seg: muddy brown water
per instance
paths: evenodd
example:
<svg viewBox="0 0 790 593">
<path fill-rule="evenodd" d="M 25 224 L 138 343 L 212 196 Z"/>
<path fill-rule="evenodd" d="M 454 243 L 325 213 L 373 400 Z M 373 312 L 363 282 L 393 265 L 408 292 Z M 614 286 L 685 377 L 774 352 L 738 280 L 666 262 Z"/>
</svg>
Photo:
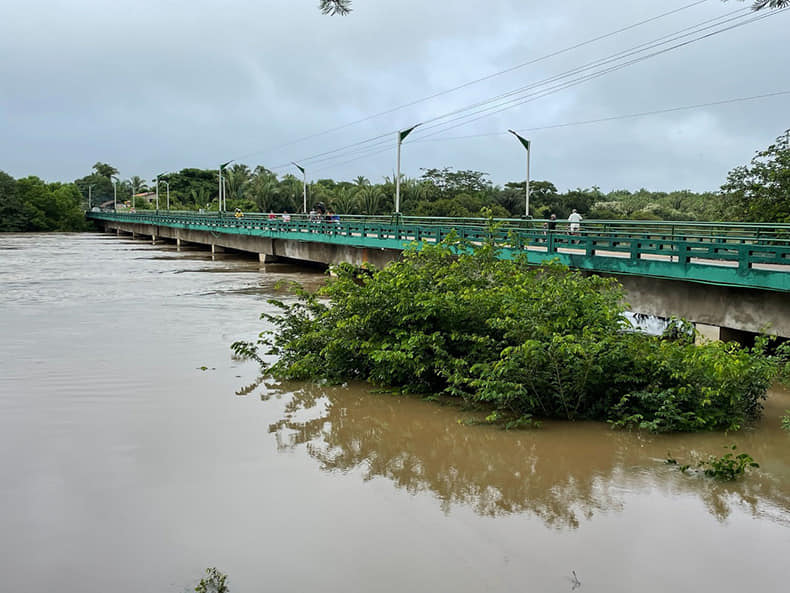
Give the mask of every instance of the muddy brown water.
<svg viewBox="0 0 790 593">
<path fill-rule="evenodd" d="M 540 591 L 625 592 L 787 590 L 787 554 L 790 549 L 790 435 L 779 428 L 779 416 L 790 407 L 790 393 L 773 389 L 760 424 L 738 434 L 655 435 L 613 431 L 603 424 L 547 422 L 540 430 L 510 432 L 463 423 L 475 414 L 417 399 L 378 394 L 362 384 L 333 387 L 260 381 L 254 364 L 231 360 L 229 344 L 265 329 L 257 315 L 270 309 L 267 298 L 289 299 L 282 282 L 322 283 L 321 273 L 292 266 L 262 266 L 253 261 L 96 234 L 0 235 L 0 569 L 3 590 L 19 592 L 191 591 L 205 568 L 213 565 L 228 574 L 231 592 L 380 591 Z M 722 453 L 730 442 L 752 455 L 762 467 L 734 485 L 682 473 L 664 463 L 668 451 L 679 460 Z"/>
</svg>

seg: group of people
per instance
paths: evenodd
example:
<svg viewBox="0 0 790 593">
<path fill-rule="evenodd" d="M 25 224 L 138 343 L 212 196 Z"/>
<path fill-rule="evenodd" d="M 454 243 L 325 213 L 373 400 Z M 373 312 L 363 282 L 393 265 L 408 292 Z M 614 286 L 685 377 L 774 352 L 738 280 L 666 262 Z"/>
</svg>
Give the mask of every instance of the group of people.
<svg viewBox="0 0 790 593">
<path fill-rule="evenodd" d="M 327 209 L 323 202 L 319 202 L 310 210 L 308 217 L 309 221 L 313 223 L 325 222 L 329 223 L 340 224 L 340 216 L 331 209 L 332 208 Z"/>
<path fill-rule="evenodd" d="M 580 224 L 582 220 L 582 216 L 574 208 L 568 218 L 569 226 L 569 232 L 572 234 L 578 234 L 580 231 Z M 557 222 L 557 218 L 555 214 L 551 214 L 548 220 L 544 225 L 547 230 L 551 231 L 556 229 Z"/>
</svg>

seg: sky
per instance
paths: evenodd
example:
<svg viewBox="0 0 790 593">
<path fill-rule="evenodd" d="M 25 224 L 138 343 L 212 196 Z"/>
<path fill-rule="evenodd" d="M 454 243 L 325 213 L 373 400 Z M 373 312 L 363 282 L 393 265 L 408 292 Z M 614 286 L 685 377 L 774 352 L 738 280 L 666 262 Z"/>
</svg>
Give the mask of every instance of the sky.
<svg viewBox="0 0 790 593">
<path fill-rule="evenodd" d="M 749 2 L 710 0 L 568 0 L 561 2 L 525 0 L 353 0 L 353 12 L 346 17 L 321 15 L 317 0 L 115 0 L 30 0 L 3 4 L 0 19 L 0 169 L 17 178 L 33 174 L 49 181 L 70 181 L 88 174 L 96 161 L 113 164 L 123 180 L 135 174 L 145 178 L 190 167 L 213 168 L 228 160 L 298 175 L 292 160 L 306 167 L 308 179 L 351 180 L 361 174 L 376 183 L 395 174 L 397 131 L 420 124 L 402 143 L 401 172 L 418 178 L 427 167 L 485 171 L 496 185 L 525 179 L 526 151 L 507 130 L 512 128 L 531 141 L 529 179 L 551 181 L 562 191 L 578 188 L 716 191 L 729 173 L 790 128 L 790 60 L 786 59 L 790 10 L 749 12 Z"/>
</svg>

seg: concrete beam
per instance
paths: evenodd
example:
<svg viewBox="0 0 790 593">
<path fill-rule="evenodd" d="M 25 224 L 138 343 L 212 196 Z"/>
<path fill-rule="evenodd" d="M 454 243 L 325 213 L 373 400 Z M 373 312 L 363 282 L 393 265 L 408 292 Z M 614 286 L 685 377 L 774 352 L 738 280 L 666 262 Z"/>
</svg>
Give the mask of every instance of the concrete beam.
<svg viewBox="0 0 790 593">
<path fill-rule="evenodd" d="M 626 291 L 626 300 L 633 311 L 665 318 L 682 317 L 692 322 L 750 333 L 771 333 L 783 337 L 790 337 L 790 299 L 787 294 L 764 290 L 712 285 L 676 280 L 625 275 L 616 275 Z M 151 236 L 155 241 L 157 237 L 175 239 L 179 245 L 183 242 L 210 246 L 213 253 L 221 253 L 225 248 L 256 254 L 261 262 L 291 260 L 329 265 L 345 262 L 360 266 L 367 263 L 379 269 L 402 257 L 399 249 L 377 249 L 338 244 L 223 233 L 126 222 L 108 222 L 106 228 Z"/>
<path fill-rule="evenodd" d="M 616 276 L 626 291 L 626 300 L 630 305 L 632 311 L 666 318 L 681 317 L 693 322 L 753 334 L 767 333 L 790 338 L 790 297 L 786 294 L 763 290 L 753 290 L 744 288 L 702 284 L 675 280 L 630 276 Z"/>
</svg>

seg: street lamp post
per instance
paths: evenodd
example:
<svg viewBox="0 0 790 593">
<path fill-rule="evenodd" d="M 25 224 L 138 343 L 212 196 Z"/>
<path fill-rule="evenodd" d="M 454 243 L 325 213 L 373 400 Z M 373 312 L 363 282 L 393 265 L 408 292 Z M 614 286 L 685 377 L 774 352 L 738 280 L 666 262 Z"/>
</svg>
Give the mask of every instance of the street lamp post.
<svg viewBox="0 0 790 593">
<path fill-rule="evenodd" d="M 156 209 L 158 212 L 159 208 L 159 178 L 166 174 L 164 173 L 160 173 L 162 174 L 158 174 L 154 180 L 156 185 Z"/>
<path fill-rule="evenodd" d="M 169 183 L 168 181 L 163 179 L 161 182 L 166 184 L 166 209 L 169 210 L 170 208 L 169 187 Z"/>
<path fill-rule="evenodd" d="M 395 208 L 396 215 L 400 215 L 400 173 L 401 151 L 401 145 L 403 140 L 420 124 L 416 124 L 410 128 L 397 132 L 397 147 L 396 170 L 396 185 Z"/>
<path fill-rule="evenodd" d="M 111 180 L 112 178 L 114 192 L 113 193 L 114 197 L 113 204 L 113 211 L 117 210 L 117 186 L 118 178 L 115 176 L 111 176 Z"/>
<path fill-rule="evenodd" d="M 90 184 L 88 188 L 88 211 L 92 210 L 91 209 L 91 201 L 92 191 L 92 187 L 94 187 L 94 184 Z"/>
<path fill-rule="evenodd" d="M 529 183 L 530 175 L 529 168 L 530 162 L 531 142 L 518 134 L 514 130 L 510 129 L 507 131 L 514 135 L 526 150 L 526 171 L 525 194 L 525 216 L 529 217 L 529 200 L 530 194 Z"/>
<path fill-rule="evenodd" d="M 224 168 L 228 165 L 234 161 L 232 160 L 219 166 L 219 187 L 218 202 L 219 200 L 218 208 L 220 212 L 223 211 L 223 207 L 226 207 L 226 204 L 223 205 L 224 195 L 224 185 L 222 172 Z"/>
<path fill-rule="evenodd" d="M 306 173 L 304 168 L 293 161 L 292 164 L 296 167 L 302 172 L 303 176 L 303 210 L 306 215 L 307 213 L 307 202 L 306 179 Z"/>
</svg>

